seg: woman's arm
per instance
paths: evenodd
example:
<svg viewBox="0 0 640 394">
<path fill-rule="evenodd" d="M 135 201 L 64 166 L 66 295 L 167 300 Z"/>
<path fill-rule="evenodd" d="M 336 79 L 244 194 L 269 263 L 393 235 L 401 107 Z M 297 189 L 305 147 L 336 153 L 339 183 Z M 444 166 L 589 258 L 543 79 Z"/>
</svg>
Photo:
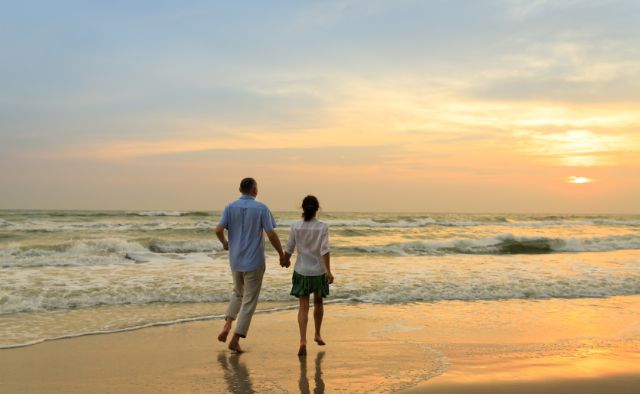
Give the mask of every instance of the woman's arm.
<svg viewBox="0 0 640 394">
<path fill-rule="evenodd" d="M 328 281 L 329 284 L 333 283 L 334 279 L 334 277 L 332 273 L 331 274 L 330 263 L 330 253 L 327 253 L 322 256 Z"/>
<path fill-rule="evenodd" d="M 330 256 L 329 241 L 328 226 L 324 225 L 323 231 L 322 231 L 321 235 L 320 250 L 325 268 L 326 276 L 327 274 L 328 283 L 333 284 L 334 278 L 331 272 L 330 263 Z"/>
<path fill-rule="evenodd" d="M 283 257 L 283 258 L 281 261 L 281 266 L 287 268 L 289 267 L 291 263 L 290 258 L 293 255 L 285 250 Z"/>
</svg>

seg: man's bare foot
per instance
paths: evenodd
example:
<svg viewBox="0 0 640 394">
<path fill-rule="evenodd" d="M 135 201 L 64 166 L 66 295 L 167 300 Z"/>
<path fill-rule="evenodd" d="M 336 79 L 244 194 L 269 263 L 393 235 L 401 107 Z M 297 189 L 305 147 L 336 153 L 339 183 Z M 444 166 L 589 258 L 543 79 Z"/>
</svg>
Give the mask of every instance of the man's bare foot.
<svg viewBox="0 0 640 394">
<path fill-rule="evenodd" d="M 234 334 L 228 346 L 229 349 L 234 353 L 238 354 L 243 352 L 243 351 L 240 346 L 239 343 L 241 337 L 239 334 L 235 333 Z"/>
<path fill-rule="evenodd" d="M 299 351 L 298 352 L 298 356 L 305 356 L 307 353 L 306 349 L 306 345 L 300 345 Z"/>
<path fill-rule="evenodd" d="M 231 318 L 227 317 L 225 321 L 225 325 L 224 325 L 223 329 L 218 336 L 218 340 L 221 342 L 226 342 L 229 333 L 232 327 L 232 322 Z"/>
<path fill-rule="evenodd" d="M 242 353 L 243 351 L 240 346 L 239 343 L 235 342 L 230 342 L 229 346 L 228 347 L 233 353 L 238 354 Z"/>
<path fill-rule="evenodd" d="M 319 346 L 323 346 L 326 345 L 326 344 L 320 336 L 316 336 L 314 339 L 314 340 Z"/>
</svg>

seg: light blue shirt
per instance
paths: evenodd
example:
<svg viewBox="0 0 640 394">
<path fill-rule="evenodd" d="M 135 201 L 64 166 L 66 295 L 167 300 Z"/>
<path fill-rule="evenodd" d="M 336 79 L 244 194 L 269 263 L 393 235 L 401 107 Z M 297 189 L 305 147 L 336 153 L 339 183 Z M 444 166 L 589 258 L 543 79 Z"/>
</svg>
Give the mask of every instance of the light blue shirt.
<svg viewBox="0 0 640 394">
<path fill-rule="evenodd" d="M 238 272 L 248 272 L 265 267 L 264 240 L 263 231 L 271 231 L 276 227 L 276 223 L 268 207 L 263 203 L 256 201 L 254 197 L 247 195 L 243 195 L 238 199 L 225 207 L 219 224 L 228 230 L 229 256 L 231 269 Z"/>
</svg>

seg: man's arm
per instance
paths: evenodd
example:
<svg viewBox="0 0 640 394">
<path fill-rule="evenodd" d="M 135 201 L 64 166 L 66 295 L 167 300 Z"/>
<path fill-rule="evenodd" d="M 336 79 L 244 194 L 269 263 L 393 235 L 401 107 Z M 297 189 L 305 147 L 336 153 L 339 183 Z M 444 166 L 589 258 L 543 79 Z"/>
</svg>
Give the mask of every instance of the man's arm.
<svg viewBox="0 0 640 394">
<path fill-rule="evenodd" d="M 228 243 L 225 237 L 224 231 L 225 227 L 221 225 L 217 225 L 215 232 L 218 239 L 219 239 L 223 246 L 224 250 L 228 250 Z"/>
<path fill-rule="evenodd" d="M 274 248 L 275 248 L 279 255 L 282 262 L 282 260 L 284 256 L 284 253 L 279 238 L 276 232 L 272 229 L 273 230 L 266 231 L 267 236 L 270 242 Z"/>
</svg>

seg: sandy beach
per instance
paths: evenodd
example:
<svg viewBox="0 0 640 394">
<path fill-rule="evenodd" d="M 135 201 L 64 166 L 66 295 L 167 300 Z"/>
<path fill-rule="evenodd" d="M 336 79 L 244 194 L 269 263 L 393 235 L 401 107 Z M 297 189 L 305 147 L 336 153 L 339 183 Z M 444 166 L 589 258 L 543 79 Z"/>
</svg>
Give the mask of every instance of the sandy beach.
<svg viewBox="0 0 640 394">
<path fill-rule="evenodd" d="M 593 299 L 530 301 L 447 302 L 387 305 L 329 304 L 326 309 L 324 336 L 328 343 L 326 347 L 310 346 L 308 357 L 300 359 L 296 356 L 298 335 L 295 310 L 256 314 L 249 336 L 244 342 L 245 354 L 233 355 L 215 338 L 222 322 L 216 320 L 196 322 L 112 334 L 87 336 L 0 351 L 0 393 L 50 392 L 54 393 L 189 392 L 439 392 L 448 393 L 477 392 L 539 392 L 636 393 L 640 385 L 640 296 Z"/>
</svg>

